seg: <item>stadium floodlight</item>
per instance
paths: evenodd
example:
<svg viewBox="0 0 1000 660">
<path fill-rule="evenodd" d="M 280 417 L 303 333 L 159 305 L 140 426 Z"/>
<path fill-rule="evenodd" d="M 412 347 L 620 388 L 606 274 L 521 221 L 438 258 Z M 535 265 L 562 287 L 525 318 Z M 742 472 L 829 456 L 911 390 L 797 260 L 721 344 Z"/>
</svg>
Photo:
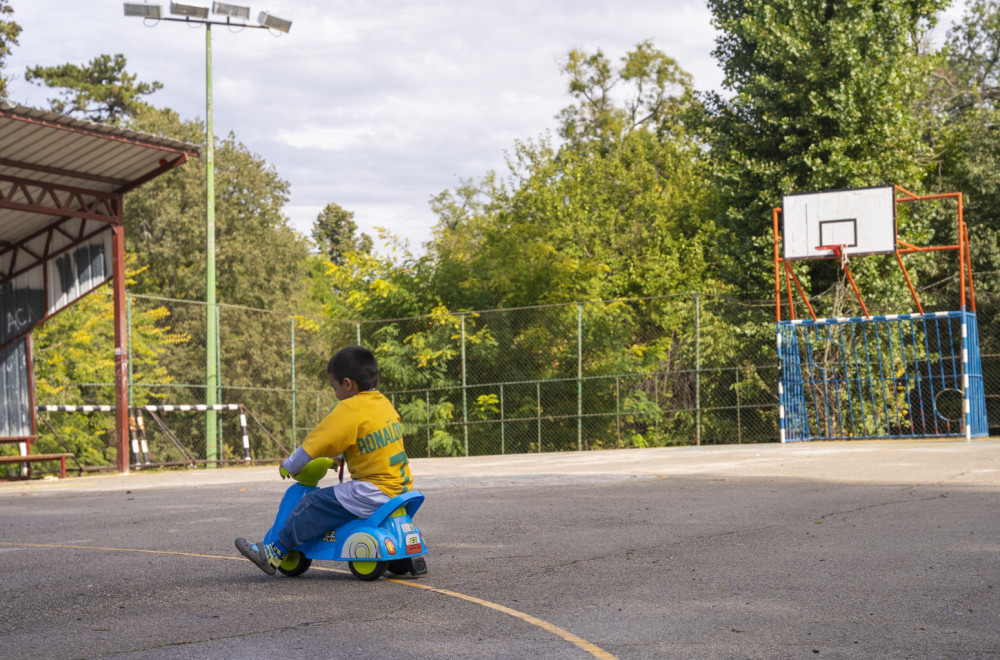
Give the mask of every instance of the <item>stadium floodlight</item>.
<svg viewBox="0 0 1000 660">
<path fill-rule="evenodd" d="M 287 33 L 289 32 L 292 23 L 290 21 L 276 17 L 263 10 L 259 15 L 258 22 L 261 26 Z"/>
<path fill-rule="evenodd" d="M 146 18 L 157 19 L 161 18 L 161 5 L 156 5 L 133 3 L 124 3 L 124 16 L 134 16 Z"/>
<path fill-rule="evenodd" d="M 209 12 L 208 6 L 195 5 L 176 2 L 171 1 L 170 10 L 172 14 L 194 18 L 207 19 Z"/>
<path fill-rule="evenodd" d="M 209 6 L 170 1 L 170 12 L 185 18 L 161 17 L 160 6 L 125 2 L 125 14 L 193 25 L 205 25 L 206 79 L 206 119 L 205 123 L 206 143 L 205 151 L 206 225 L 205 275 L 206 281 L 206 339 L 205 402 L 208 407 L 205 429 L 205 457 L 211 467 L 215 462 L 220 455 L 221 443 L 214 407 L 222 396 L 218 375 L 219 368 L 217 350 L 219 340 L 216 287 L 215 159 L 212 90 L 212 26 L 217 25 L 230 27 L 276 30 L 287 33 L 292 23 L 261 11 L 258 25 L 250 23 L 250 7 L 215 1 L 210 2 L 212 13 L 225 17 L 225 21 L 209 19 Z M 245 22 L 234 23 L 234 18 Z"/>
<path fill-rule="evenodd" d="M 213 2 L 212 11 L 215 14 L 245 20 L 249 20 L 250 16 L 250 7 L 218 2 Z"/>
</svg>

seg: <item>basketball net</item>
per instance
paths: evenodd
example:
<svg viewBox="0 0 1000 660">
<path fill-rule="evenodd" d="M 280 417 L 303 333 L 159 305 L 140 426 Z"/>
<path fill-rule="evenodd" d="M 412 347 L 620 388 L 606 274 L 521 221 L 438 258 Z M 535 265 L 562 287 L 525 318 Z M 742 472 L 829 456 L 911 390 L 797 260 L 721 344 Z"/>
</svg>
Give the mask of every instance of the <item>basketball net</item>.
<svg viewBox="0 0 1000 660">
<path fill-rule="evenodd" d="M 846 253 L 842 248 L 846 247 L 842 244 L 837 244 L 835 245 L 830 245 L 818 246 L 816 250 L 823 250 L 832 251 L 836 257 L 839 257 L 841 268 L 845 269 L 848 263 L 848 257 Z"/>
<path fill-rule="evenodd" d="M 841 270 L 841 275 L 838 280 L 835 294 L 833 307 L 835 316 L 839 316 L 847 297 L 847 281 L 849 272 L 847 269 L 848 257 L 843 248 L 846 247 L 842 244 L 835 244 L 831 245 L 818 246 L 816 250 L 824 250 L 832 252 L 835 257 L 839 258 Z"/>
</svg>

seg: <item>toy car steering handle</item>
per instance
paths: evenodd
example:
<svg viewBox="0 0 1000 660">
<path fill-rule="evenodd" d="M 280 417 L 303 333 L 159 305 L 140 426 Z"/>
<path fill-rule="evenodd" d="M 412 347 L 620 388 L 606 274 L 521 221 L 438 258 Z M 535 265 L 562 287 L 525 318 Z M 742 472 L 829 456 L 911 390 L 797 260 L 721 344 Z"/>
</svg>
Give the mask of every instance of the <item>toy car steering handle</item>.
<svg viewBox="0 0 1000 660">
<path fill-rule="evenodd" d="M 334 464 L 336 459 L 328 457 L 320 457 L 310 461 L 297 473 L 293 475 L 289 474 L 282 465 L 281 470 L 282 476 L 286 475 L 290 476 L 301 484 L 307 486 L 316 487 L 320 481 Z"/>
</svg>

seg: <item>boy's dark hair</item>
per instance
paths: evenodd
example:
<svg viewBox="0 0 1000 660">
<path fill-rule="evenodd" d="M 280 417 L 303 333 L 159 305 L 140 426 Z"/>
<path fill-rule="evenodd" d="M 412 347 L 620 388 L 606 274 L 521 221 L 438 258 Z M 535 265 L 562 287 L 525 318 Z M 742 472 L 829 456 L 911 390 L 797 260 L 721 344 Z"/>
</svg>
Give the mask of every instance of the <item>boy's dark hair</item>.
<svg viewBox="0 0 1000 660">
<path fill-rule="evenodd" d="M 346 347 L 337 352 L 329 362 L 326 371 L 339 381 L 349 378 L 357 384 L 360 391 L 367 391 L 375 388 L 378 383 L 379 368 L 377 359 L 370 349 L 358 345 Z"/>
</svg>

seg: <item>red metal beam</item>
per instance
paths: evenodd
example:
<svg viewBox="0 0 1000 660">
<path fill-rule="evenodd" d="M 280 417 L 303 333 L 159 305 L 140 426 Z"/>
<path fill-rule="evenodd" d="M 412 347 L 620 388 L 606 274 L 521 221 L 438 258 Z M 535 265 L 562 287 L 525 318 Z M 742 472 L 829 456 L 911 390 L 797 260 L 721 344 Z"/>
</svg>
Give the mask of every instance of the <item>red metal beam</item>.
<svg viewBox="0 0 1000 660">
<path fill-rule="evenodd" d="M 0 174 L 0 181 L 11 184 L 9 188 L 0 187 L 0 207 L 42 214 L 98 220 L 120 220 L 121 193 L 97 191 L 29 180 Z"/>
<path fill-rule="evenodd" d="M 129 473 L 128 413 L 129 409 L 127 396 L 128 374 L 126 298 L 125 282 L 126 277 L 124 245 L 125 241 L 123 224 L 117 224 L 113 227 L 112 252 L 113 291 L 115 354 L 115 400 L 116 404 L 115 419 L 117 469 L 120 474 Z"/>
</svg>

